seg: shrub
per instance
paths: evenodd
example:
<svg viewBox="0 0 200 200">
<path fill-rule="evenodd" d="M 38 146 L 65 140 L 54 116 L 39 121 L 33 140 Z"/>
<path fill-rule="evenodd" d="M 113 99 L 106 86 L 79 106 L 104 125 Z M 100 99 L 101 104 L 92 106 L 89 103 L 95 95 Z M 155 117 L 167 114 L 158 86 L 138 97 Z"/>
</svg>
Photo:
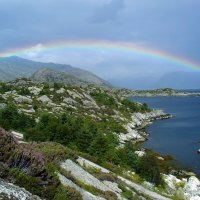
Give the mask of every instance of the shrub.
<svg viewBox="0 0 200 200">
<path fill-rule="evenodd" d="M 73 188 L 68 186 L 62 186 L 60 187 L 59 187 L 55 195 L 54 200 L 82 200 L 82 197 L 80 193 Z"/>
<path fill-rule="evenodd" d="M 68 158 L 69 157 L 69 153 L 70 153 L 68 149 L 67 151 L 67 148 L 60 144 L 55 142 L 42 142 L 44 143 L 39 143 L 34 145 L 35 149 L 36 149 L 44 154 L 48 161 L 60 161 Z"/>
<path fill-rule="evenodd" d="M 106 105 L 112 107 L 117 107 L 117 104 L 115 100 L 112 96 L 110 96 L 104 92 L 105 93 L 97 92 L 93 92 L 89 94 L 96 100 L 96 102 L 100 105 Z"/>
<path fill-rule="evenodd" d="M 6 130 L 13 129 L 20 130 L 24 130 L 26 128 L 33 127 L 35 124 L 35 120 L 33 118 L 22 113 L 19 113 L 15 105 L 11 104 L 4 108 L 5 109 L 0 110 L 0 126 L 6 129 Z"/>
<path fill-rule="evenodd" d="M 24 87 L 20 87 L 20 88 L 18 92 L 19 95 L 24 95 L 22 96 L 30 95 L 31 94 L 28 88 Z"/>
<path fill-rule="evenodd" d="M 142 104 L 136 103 L 137 102 L 132 102 L 132 101 L 128 99 L 123 99 L 121 103 L 125 106 L 129 108 L 131 112 L 147 112 L 151 111 L 151 110 L 146 103 Z"/>
<path fill-rule="evenodd" d="M 11 170 L 10 168 L 10 175 L 14 178 L 15 182 L 14 183 L 19 186 L 24 188 L 28 191 L 35 195 L 37 195 L 45 199 L 53 200 L 56 193 L 57 189 L 59 185 L 59 179 L 58 181 L 57 177 L 51 177 L 51 179 L 49 183 L 47 185 L 46 183 L 44 184 L 39 177 L 36 177 L 28 175 L 16 168 L 12 168 Z"/>
<path fill-rule="evenodd" d="M 110 191 L 105 191 L 107 192 L 104 192 L 102 196 L 106 199 L 111 200 L 117 200 L 118 198 L 116 194 L 114 192 Z"/>
<path fill-rule="evenodd" d="M 100 179 L 98 180 L 104 181 L 117 182 L 118 179 L 116 179 L 118 178 L 109 173 L 101 173 L 98 178 Z"/>
<path fill-rule="evenodd" d="M 152 155 L 146 155 L 144 156 L 143 156 L 138 164 L 137 169 L 136 167 L 136 172 L 138 173 L 144 178 L 148 181 L 155 183 L 158 187 L 158 185 L 163 185 L 163 179 L 162 179 L 160 170 L 158 161 L 156 157 Z"/>
</svg>

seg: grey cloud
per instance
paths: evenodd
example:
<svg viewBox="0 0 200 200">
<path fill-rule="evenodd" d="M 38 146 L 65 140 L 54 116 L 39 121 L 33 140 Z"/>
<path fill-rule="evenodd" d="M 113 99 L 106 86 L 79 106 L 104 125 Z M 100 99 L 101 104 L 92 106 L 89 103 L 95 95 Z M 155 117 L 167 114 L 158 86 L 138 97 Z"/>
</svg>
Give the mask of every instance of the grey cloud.
<svg viewBox="0 0 200 200">
<path fill-rule="evenodd" d="M 200 16 L 199 7 L 200 9 L 200 1 L 196 0 L 170 0 L 166 1 L 154 0 L 71 0 L 43 0 L 39 1 L 31 0 L 0 0 L 0 51 L 18 48 L 25 46 L 33 46 L 40 43 L 45 44 L 53 41 L 94 39 L 95 40 L 105 40 L 133 42 L 149 48 L 154 48 L 160 51 L 166 51 L 172 54 L 196 60 L 200 62 L 200 50 L 199 46 L 200 42 L 200 29 L 198 23 Z M 41 53 L 41 55 L 35 58 L 41 61 L 48 61 L 48 60 L 70 64 L 87 69 L 102 76 L 104 78 L 110 78 L 110 76 L 123 77 L 124 78 L 129 76 L 133 77 L 139 73 L 149 72 L 153 71 L 157 77 L 166 70 L 172 71 L 180 67 L 173 65 L 171 68 L 171 63 L 157 63 L 157 59 L 152 59 L 152 62 L 144 61 L 146 57 L 138 57 L 138 59 L 132 57 L 128 57 L 126 53 L 119 52 L 120 55 L 102 54 L 98 51 L 94 53 L 88 51 L 88 55 L 77 50 L 70 54 L 66 54 L 52 51 L 51 55 L 45 52 Z"/>
<path fill-rule="evenodd" d="M 111 2 L 107 3 L 100 7 L 96 9 L 95 13 L 94 14 L 90 19 L 92 22 L 97 23 L 102 23 L 116 19 L 116 18 L 120 12 L 124 9 L 125 5 L 125 1 L 123 0 L 111 0 Z"/>
</svg>

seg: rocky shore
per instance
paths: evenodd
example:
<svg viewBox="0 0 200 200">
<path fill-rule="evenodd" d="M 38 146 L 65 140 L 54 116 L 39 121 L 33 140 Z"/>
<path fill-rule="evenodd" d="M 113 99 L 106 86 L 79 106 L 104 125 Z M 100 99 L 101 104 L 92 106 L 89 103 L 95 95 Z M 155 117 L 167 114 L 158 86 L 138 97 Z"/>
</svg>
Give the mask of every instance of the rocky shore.
<svg viewBox="0 0 200 200">
<path fill-rule="evenodd" d="M 145 113 L 133 113 L 131 119 L 131 120 L 125 127 L 127 131 L 127 133 L 126 134 L 122 133 L 119 135 L 120 143 L 123 144 L 126 142 L 131 140 L 135 142 L 142 142 L 146 140 L 147 140 L 148 134 L 145 130 L 145 127 L 153 122 L 153 121 L 158 120 L 168 119 L 174 117 L 170 114 L 163 113 L 165 112 L 161 110 L 153 110 L 153 111 Z"/>
</svg>

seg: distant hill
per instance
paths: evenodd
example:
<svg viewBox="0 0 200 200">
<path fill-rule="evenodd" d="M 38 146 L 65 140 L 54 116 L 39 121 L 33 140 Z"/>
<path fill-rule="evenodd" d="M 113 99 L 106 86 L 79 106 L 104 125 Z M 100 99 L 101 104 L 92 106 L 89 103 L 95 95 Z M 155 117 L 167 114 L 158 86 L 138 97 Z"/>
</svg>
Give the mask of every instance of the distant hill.
<svg viewBox="0 0 200 200">
<path fill-rule="evenodd" d="M 122 87 L 130 89 L 139 89 L 139 90 L 164 88 L 185 89 L 200 89 L 200 72 L 191 72 L 182 71 L 178 72 L 173 72 L 167 73 L 160 77 L 156 76 L 156 72 L 154 76 L 145 76 L 141 75 L 137 77 L 127 78 L 114 77 L 111 79 L 109 79 L 109 82 L 113 85 L 117 87 Z"/>
<path fill-rule="evenodd" d="M 200 89 L 200 72 L 174 72 L 166 74 L 158 80 L 155 84 L 155 88 L 163 88 L 167 87 L 179 89 Z"/>
<path fill-rule="evenodd" d="M 38 70 L 46 68 L 51 69 L 62 72 L 68 75 L 70 75 L 77 78 L 82 80 L 85 82 L 87 82 L 98 85 L 109 85 L 108 83 L 101 78 L 90 72 L 89 71 L 73 67 L 69 65 L 63 64 L 47 63 L 37 62 L 21 58 L 16 56 L 14 56 L 10 57 L 0 58 L 0 80 L 3 81 L 8 81 L 13 80 L 20 77 L 29 77 Z"/>
</svg>

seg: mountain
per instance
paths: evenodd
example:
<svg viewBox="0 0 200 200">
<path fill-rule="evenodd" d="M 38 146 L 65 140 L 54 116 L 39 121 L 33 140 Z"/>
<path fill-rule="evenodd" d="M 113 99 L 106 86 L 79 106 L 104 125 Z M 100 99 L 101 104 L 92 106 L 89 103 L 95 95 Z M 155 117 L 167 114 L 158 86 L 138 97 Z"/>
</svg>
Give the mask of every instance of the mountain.
<svg viewBox="0 0 200 200">
<path fill-rule="evenodd" d="M 163 88 L 167 87 L 179 89 L 200 89 L 200 72 L 173 72 L 166 74 L 158 80 L 155 84 L 155 88 Z"/>
<path fill-rule="evenodd" d="M 38 70 L 41 69 L 47 68 L 59 71 L 67 74 L 77 78 L 85 81 L 86 82 L 92 83 L 98 85 L 109 85 L 108 83 L 101 78 L 90 72 L 89 71 L 73 67 L 69 65 L 64 64 L 46 63 L 38 62 L 21 58 L 16 56 L 10 56 L 12 57 L 8 57 L 0 58 L 0 80 L 5 81 L 13 80 L 20 77 L 29 77 Z"/>
<path fill-rule="evenodd" d="M 31 77 L 32 80 L 38 82 L 55 83 L 55 82 L 58 83 L 70 84 L 78 86 L 86 84 L 87 82 L 80 79 L 72 75 L 66 74 L 66 73 L 54 70 L 55 69 L 43 68 L 45 69 L 40 69 L 34 73 Z"/>
<path fill-rule="evenodd" d="M 149 76 L 139 76 L 141 77 L 125 78 L 113 78 L 108 80 L 112 85 L 118 87 L 122 88 L 135 89 L 152 89 L 154 84 L 155 84 L 155 77 Z"/>
<path fill-rule="evenodd" d="M 155 73 L 155 76 L 146 76 L 140 75 L 139 77 L 127 78 L 122 78 L 116 77 L 108 80 L 112 85 L 118 87 L 122 87 L 132 89 L 137 89 L 141 90 L 148 89 L 167 88 L 182 89 L 200 89 L 200 72 L 192 72 L 181 71 L 177 72 L 173 72 L 167 73 L 162 76 L 158 77 Z"/>
</svg>

